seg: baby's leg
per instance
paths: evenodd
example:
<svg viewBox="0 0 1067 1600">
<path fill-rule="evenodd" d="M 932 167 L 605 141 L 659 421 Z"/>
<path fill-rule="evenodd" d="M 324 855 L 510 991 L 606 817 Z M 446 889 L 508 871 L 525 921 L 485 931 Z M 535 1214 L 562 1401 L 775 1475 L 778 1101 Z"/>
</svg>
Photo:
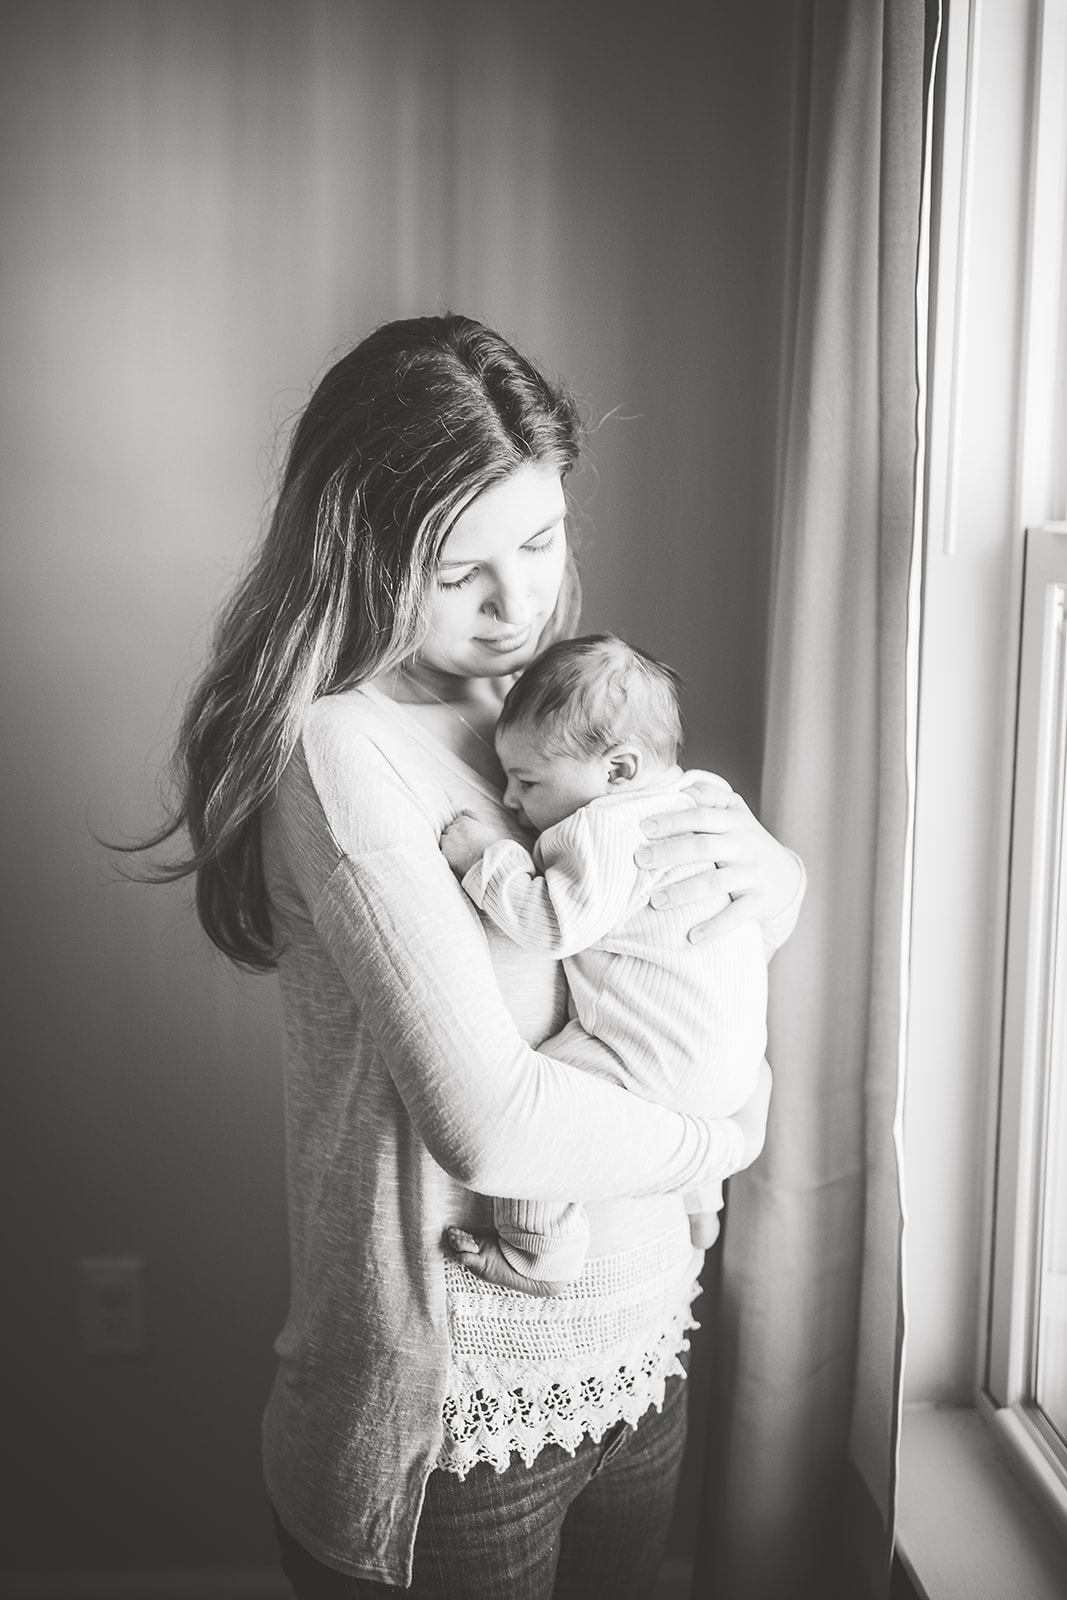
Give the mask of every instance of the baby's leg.
<svg viewBox="0 0 1067 1600">
<path fill-rule="evenodd" d="M 622 1054 L 623 1045 L 616 1049 L 588 1031 L 578 1019 L 570 1019 L 560 1031 L 537 1046 L 541 1053 L 611 1082 L 643 1098 L 691 1116 L 718 1119 L 736 1114 L 755 1087 L 755 1072 L 750 1086 L 744 1078 L 737 1084 L 724 1085 L 713 1064 L 699 1061 L 682 1049 L 653 1058 L 638 1045 L 628 1057 Z"/>
<path fill-rule="evenodd" d="M 454 1228 L 448 1230 L 449 1245 L 459 1261 L 476 1275 L 500 1286 L 540 1295 L 561 1293 L 582 1271 L 588 1246 L 589 1230 L 583 1205 L 576 1203 L 498 1199 L 494 1199 L 494 1217 L 499 1239 Z M 616 1054 L 587 1032 L 574 1020 L 538 1047 L 542 1052 L 617 1083 L 625 1084 L 625 1075 Z"/>
<path fill-rule="evenodd" d="M 590 1234 L 584 1208 L 576 1203 L 505 1199 L 494 1199 L 494 1216 L 498 1236 L 474 1234 L 457 1228 L 448 1229 L 449 1244 L 462 1264 L 477 1275 L 500 1286 L 540 1295 L 561 1293 L 582 1272 Z"/>
<path fill-rule="evenodd" d="M 561 1294 L 582 1271 L 588 1246 L 589 1230 L 583 1205 L 575 1203 L 495 1199 L 493 1209 L 498 1238 L 453 1228 L 447 1230 L 450 1248 L 460 1262 L 479 1277 L 503 1287 L 538 1295 Z M 641 1092 L 618 1054 L 574 1019 L 538 1047 L 542 1053 L 623 1087 Z M 720 1184 L 717 1201 L 709 1201 L 710 1218 L 695 1226 L 694 1243 L 713 1242 L 718 1230 L 718 1211 L 722 1203 Z M 664 1094 L 663 1103 L 672 1104 L 669 1094 Z"/>
<path fill-rule="evenodd" d="M 584 1241 L 579 1263 L 568 1279 L 531 1276 L 532 1256 L 527 1264 L 527 1270 L 520 1271 L 505 1254 L 502 1245 L 509 1224 L 501 1215 L 500 1207 L 509 1203 L 497 1201 L 495 1219 L 502 1230 L 500 1234 L 475 1234 L 453 1225 L 446 1230 L 448 1248 L 462 1266 L 476 1276 L 497 1286 L 540 1297 L 553 1297 L 567 1293 L 584 1260 Z M 549 1257 L 542 1254 L 545 1271 L 555 1271 L 555 1264 Z M 580 1214 L 584 1226 L 584 1213 L 579 1205 L 569 1208 L 561 1206 L 561 1210 L 572 1209 Z M 588 1231 L 585 1225 L 584 1232 L 586 1241 Z"/>
<path fill-rule="evenodd" d="M 560 1032 L 539 1047 L 546 1054 L 625 1087 L 635 1088 L 625 1065 L 611 1048 L 587 1032 L 577 1020 L 570 1020 Z M 716 1182 L 686 1193 L 684 1200 L 689 1219 L 691 1241 L 696 1248 L 707 1249 L 714 1245 L 719 1237 L 723 1204 L 722 1182 Z M 693 1110 L 692 1105 L 682 1104 L 675 1109 Z M 672 1104 L 670 1096 L 664 1093 L 662 1103 Z M 696 1107 L 698 1114 L 704 1108 Z"/>
<path fill-rule="evenodd" d="M 553 1202 L 496 1198 L 494 1202 L 494 1218 L 502 1253 L 511 1266 L 525 1277 L 562 1283 L 576 1279 L 582 1271 L 589 1242 L 589 1229 L 584 1207 L 578 1203 Z"/>
</svg>

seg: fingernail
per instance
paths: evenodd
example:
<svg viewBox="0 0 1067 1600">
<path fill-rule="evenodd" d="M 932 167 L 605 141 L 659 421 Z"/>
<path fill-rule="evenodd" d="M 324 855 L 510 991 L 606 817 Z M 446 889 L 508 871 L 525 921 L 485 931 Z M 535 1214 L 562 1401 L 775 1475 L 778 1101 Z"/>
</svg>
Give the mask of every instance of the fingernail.
<svg viewBox="0 0 1067 1600">
<path fill-rule="evenodd" d="M 641 825 L 643 830 L 648 836 L 653 837 L 657 835 L 659 831 L 659 826 L 657 821 L 651 818 L 647 818 L 642 821 Z"/>
<path fill-rule="evenodd" d="M 640 867 L 646 867 L 651 865 L 652 859 L 651 852 L 644 847 L 640 847 L 635 853 L 634 859 L 636 864 Z"/>
<path fill-rule="evenodd" d="M 662 891 L 656 890 L 650 897 L 650 903 L 654 908 L 661 909 L 668 903 L 666 894 Z"/>
</svg>

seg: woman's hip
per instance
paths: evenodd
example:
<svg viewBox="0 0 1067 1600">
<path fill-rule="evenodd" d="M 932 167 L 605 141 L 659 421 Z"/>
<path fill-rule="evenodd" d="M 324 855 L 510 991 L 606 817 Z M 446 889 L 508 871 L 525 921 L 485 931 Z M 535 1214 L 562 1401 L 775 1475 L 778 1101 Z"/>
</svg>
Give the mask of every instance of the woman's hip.
<svg viewBox="0 0 1067 1600">
<path fill-rule="evenodd" d="M 412 1586 L 406 1590 L 345 1576 L 318 1562 L 277 1524 L 282 1563 L 298 1600 L 378 1600 L 406 1594 L 410 1600 L 572 1600 L 604 1593 L 616 1600 L 645 1600 L 653 1594 L 686 1435 L 686 1385 L 680 1376 L 668 1380 L 661 1410 L 650 1409 L 634 1426 L 619 1421 L 596 1440 L 586 1435 L 572 1454 L 557 1445 L 546 1445 L 528 1465 L 517 1458 L 501 1473 L 481 1462 L 464 1477 L 439 1469 L 430 1474 L 415 1541 Z"/>
</svg>

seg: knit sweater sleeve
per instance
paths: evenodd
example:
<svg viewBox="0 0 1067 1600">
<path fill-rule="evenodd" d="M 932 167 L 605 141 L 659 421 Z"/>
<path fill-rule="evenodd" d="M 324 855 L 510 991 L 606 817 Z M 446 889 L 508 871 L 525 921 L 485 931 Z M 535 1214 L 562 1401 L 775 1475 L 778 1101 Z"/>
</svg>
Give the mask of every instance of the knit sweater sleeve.
<svg viewBox="0 0 1067 1600">
<path fill-rule="evenodd" d="M 596 943 L 647 895 L 650 875 L 634 865 L 634 853 L 642 837 L 635 827 L 618 826 L 592 806 L 584 807 L 542 833 L 538 843 L 541 871 L 529 853 L 513 840 L 498 840 L 466 874 L 462 886 L 471 899 L 502 931 L 523 948 L 565 958 Z"/>
<path fill-rule="evenodd" d="M 595 1199 L 672 1192 L 736 1171 L 743 1159 L 744 1138 L 736 1123 L 692 1118 L 654 1105 L 532 1049 L 521 1039 L 500 995 L 484 931 L 439 851 L 438 831 L 408 783 L 369 738 L 326 715 L 311 721 L 283 779 L 276 803 L 278 837 L 326 952 L 341 973 L 375 1039 L 404 1106 L 432 1155 L 451 1176 L 475 1191 L 534 1199 Z"/>
</svg>

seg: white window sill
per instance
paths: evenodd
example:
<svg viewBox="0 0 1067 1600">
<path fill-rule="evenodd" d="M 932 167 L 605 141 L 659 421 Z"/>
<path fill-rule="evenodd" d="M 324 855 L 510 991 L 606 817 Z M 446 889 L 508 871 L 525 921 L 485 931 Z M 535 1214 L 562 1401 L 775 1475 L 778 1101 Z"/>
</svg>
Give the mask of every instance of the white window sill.
<svg viewBox="0 0 1067 1600">
<path fill-rule="evenodd" d="M 907 1407 L 903 1419 L 898 1499 L 897 1554 L 922 1600 L 1064 1600 L 1067 1595 L 1067 1541 L 976 1411 L 968 1408 Z"/>
</svg>

